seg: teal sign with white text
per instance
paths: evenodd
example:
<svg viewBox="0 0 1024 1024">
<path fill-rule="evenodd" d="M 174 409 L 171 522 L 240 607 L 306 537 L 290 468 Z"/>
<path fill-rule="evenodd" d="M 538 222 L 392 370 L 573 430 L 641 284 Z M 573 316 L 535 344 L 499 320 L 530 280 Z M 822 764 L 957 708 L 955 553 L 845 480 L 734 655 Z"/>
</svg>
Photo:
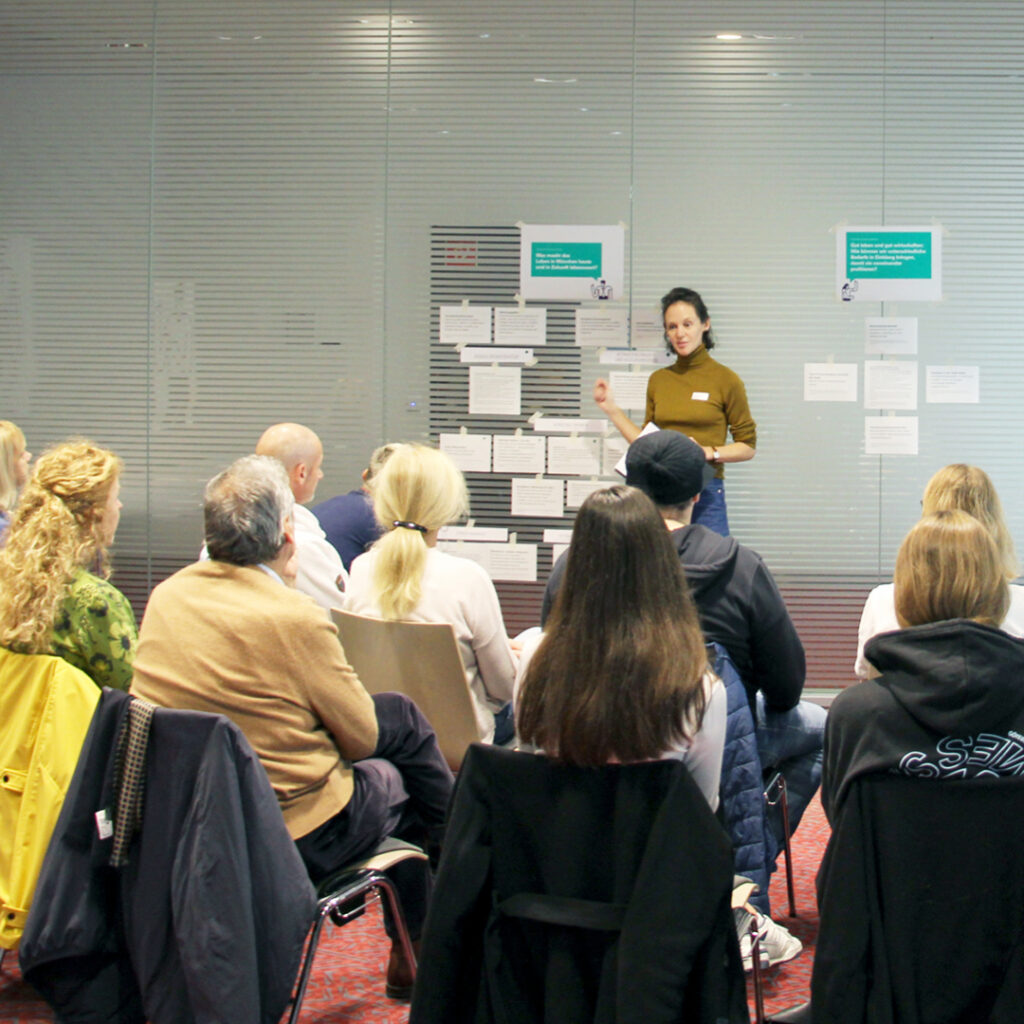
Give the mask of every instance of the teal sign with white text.
<svg viewBox="0 0 1024 1024">
<path fill-rule="evenodd" d="M 932 278 L 932 233 L 928 231 L 888 231 L 880 232 L 851 230 L 846 232 L 846 276 L 852 280 L 876 279 L 917 279 L 928 280 Z"/>
<path fill-rule="evenodd" d="M 602 274 L 602 244 L 598 242 L 534 242 L 531 249 L 531 275 L 537 277 L 600 278 Z"/>
</svg>

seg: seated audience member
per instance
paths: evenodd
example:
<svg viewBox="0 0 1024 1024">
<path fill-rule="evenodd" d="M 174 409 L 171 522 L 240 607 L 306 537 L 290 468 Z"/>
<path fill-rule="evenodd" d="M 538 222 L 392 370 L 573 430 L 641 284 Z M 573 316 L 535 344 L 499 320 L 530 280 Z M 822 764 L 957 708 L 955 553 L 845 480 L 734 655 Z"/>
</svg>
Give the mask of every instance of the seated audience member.
<svg viewBox="0 0 1024 1024">
<path fill-rule="evenodd" d="M 717 807 L 726 719 L 726 699 L 723 684 L 710 672 L 697 613 L 674 548 L 651 501 L 636 488 L 617 486 L 590 494 L 577 512 L 563 581 L 544 632 L 525 648 L 516 699 L 517 732 L 522 740 L 567 763 L 585 765 L 634 762 L 671 757 L 682 759 L 713 810 Z"/>
<path fill-rule="evenodd" d="M 346 571 L 350 571 L 352 561 L 359 555 L 368 550 L 381 534 L 381 529 L 374 514 L 370 488 L 373 480 L 396 449 L 398 444 L 387 444 L 378 448 L 372 453 L 368 466 L 362 473 L 362 488 L 329 499 L 315 506 L 312 510 L 329 541 L 339 553 Z"/>
<path fill-rule="evenodd" d="M 481 741 L 502 743 L 512 739 L 511 700 L 516 667 L 494 585 L 484 569 L 475 562 L 440 551 L 436 546 L 440 528 L 457 520 L 469 510 L 465 478 L 449 457 L 440 451 L 421 445 L 403 445 L 390 456 L 373 485 L 374 512 L 385 532 L 369 551 L 355 560 L 345 598 L 344 610 L 385 619 L 451 623 L 457 638 L 469 688 L 474 700 Z"/>
<path fill-rule="evenodd" d="M 319 437 L 307 427 L 294 423 L 280 423 L 268 428 L 259 439 L 255 454 L 274 457 L 284 465 L 294 499 L 294 525 L 298 564 L 294 587 L 311 597 L 329 614 L 331 608 L 341 607 L 347 574 L 337 551 L 327 539 L 316 518 L 306 506 L 313 498 L 318 484 L 322 477 L 323 449 Z"/>
<path fill-rule="evenodd" d="M 1024 642 L 1000 630 L 1009 602 L 1005 558 L 987 528 L 967 512 L 951 509 L 924 516 L 909 532 L 897 555 L 894 577 L 894 600 L 899 629 L 872 638 L 864 653 L 880 675 L 844 690 L 833 702 L 826 727 L 822 801 L 828 819 L 834 824 L 852 780 L 869 772 L 889 772 L 929 778 L 1019 774 L 1024 726 Z"/>
<path fill-rule="evenodd" d="M 408 839 L 439 838 L 453 781 L 429 725 L 412 702 L 400 694 L 369 696 L 345 658 L 334 627 L 309 598 L 285 584 L 293 577 L 296 553 L 292 488 L 278 460 L 248 455 L 211 480 L 205 491 L 204 518 L 209 560 L 188 565 L 153 590 L 142 624 L 132 693 L 157 705 L 226 714 L 241 728 L 266 769 L 290 832 L 315 883 L 374 848 L 383 838 L 394 834 Z M 424 918 L 429 879 L 423 862 L 414 862 L 413 871 L 396 878 L 412 936 L 417 938 Z M 400 998 L 409 994 L 409 969 L 395 941 L 388 968 L 388 993 Z"/>
<path fill-rule="evenodd" d="M 791 830 L 795 830 L 820 781 L 822 740 L 826 711 L 818 705 L 800 700 L 805 678 L 805 659 L 802 645 L 773 576 L 755 551 L 691 521 L 693 507 L 702 489 L 706 460 L 699 445 L 677 432 L 665 430 L 640 437 L 630 445 L 626 455 L 627 483 L 643 491 L 657 505 L 688 582 L 705 636 L 725 647 L 747 690 L 756 725 L 758 750 L 763 770 L 782 769 L 787 781 Z M 542 626 L 560 586 L 568 561 L 564 554 L 554 565 L 544 596 Z"/>
<path fill-rule="evenodd" d="M 27 481 L 32 454 L 27 449 L 23 433 L 13 422 L 0 420 L 0 543 L 3 543 L 3 537 L 8 526 L 20 491 Z"/>
<path fill-rule="evenodd" d="M 803 653 L 774 583 L 756 554 L 700 525 L 688 525 L 692 501 L 702 488 L 704 459 L 699 446 L 675 431 L 640 438 L 628 449 L 627 480 L 638 489 L 614 488 L 596 495 L 634 494 L 629 503 L 591 508 L 592 495 L 579 510 L 570 549 L 556 564 L 547 598 L 554 594 L 543 635 L 525 643 L 517 684 L 516 717 L 520 737 L 530 742 L 523 730 L 523 686 L 535 663 L 534 649 L 551 642 L 564 658 L 571 657 L 556 634 L 565 627 L 565 608 L 560 621 L 556 613 L 574 571 L 573 602 L 592 601 L 591 618 L 617 620 L 626 644 L 636 644 L 636 638 L 661 636 L 645 618 L 664 614 L 660 611 L 639 612 L 648 602 L 657 605 L 663 580 L 682 581 L 689 617 L 703 612 L 695 598 L 702 592 L 690 576 L 690 557 L 706 567 L 709 555 L 717 555 L 719 574 L 735 581 L 714 591 L 720 604 L 731 600 L 738 609 L 723 608 L 719 621 L 728 621 L 731 613 L 742 625 L 742 630 L 761 629 L 756 619 L 748 625 L 738 612 L 760 612 L 787 626 L 799 653 L 800 680 L 803 672 Z M 722 757 L 726 736 L 726 695 L 724 686 L 716 680 L 711 708 L 689 754 L 683 756 L 712 807 L 718 807 Z M 763 894 L 757 921 L 762 935 L 761 947 L 771 964 L 793 960 L 803 949 L 799 940 L 770 918 L 767 894 Z M 599 672 L 608 653 L 596 645 L 586 648 L 586 657 L 576 655 L 581 672 Z M 762 580 L 779 605 L 774 608 L 762 594 L 750 594 L 751 580 Z M 664 628 L 668 632 L 687 620 L 679 611 L 668 610 Z M 607 522 L 597 536 L 589 521 L 599 510 Z M 577 625 L 575 637 L 580 644 L 588 629 L 599 637 L 598 626 Z M 700 643 L 700 665 L 706 662 L 699 619 L 692 624 Z M 588 546 L 580 550 L 577 533 L 586 525 Z M 820 771 L 820 737 L 810 757 Z M 645 516 L 631 513 L 639 498 L 643 500 Z M 573 550 L 587 551 L 588 560 L 577 557 L 574 570 Z M 659 516 L 647 516 L 653 496 Z M 744 936 L 745 963 L 749 963 L 749 938 Z M 672 556 L 667 570 L 661 560 L 665 550 Z M 727 567 L 721 564 L 726 557 L 740 566 Z M 779 647 L 786 651 L 788 637 L 782 636 Z M 658 564 L 648 564 L 655 550 L 658 554 Z M 676 651 L 674 665 L 686 665 Z M 615 707 L 616 716 L 627 713 L 620 707 Z M 634 597 L 630 588 L 644 590 Z M 714 738 L 707 744 L 702 733 Z M 760 788 L 754 798 L 763 800 Z"/>
<path fill-rule="evenodd" d="M 942 511 L 959 509 L 973 516 L 987 528 L 997 546 L 1005 577 L 1009 582 L 1018 576 L 1018 568 L 1012 537 L 1005 521 L 1001 502 L 990 478 L 979 468 L 962 464 L 952 464 L 937 471 L 926 486 L 922 499 L 922 517 Z M 877 674 L 865 655 L 865 645 L 873 636 L 900 628 L 895 609 L 894 583 L 879 585 L 870 592 L 860 619 L 855 674 L 862 678 L 870 678 Z M 1001 628 L 1012 636 L 1024 637 L 1024 586 L 1009 585 L 1010 602 Z"/>
<path fill-rule="evenodd" d="M 137 639 L 135 616 L 127 599 L 109 581 L 108 555 L 120 519 L 119 478 L 124 464 L 117 455 L 82 439 L 55 446 L 39 457 L 17 505 L 0 558 L 0 645 L 17 652 L 57 655 L 88 674 L 98 685 L 126 689 L 130 681 Z"/>
</svg>

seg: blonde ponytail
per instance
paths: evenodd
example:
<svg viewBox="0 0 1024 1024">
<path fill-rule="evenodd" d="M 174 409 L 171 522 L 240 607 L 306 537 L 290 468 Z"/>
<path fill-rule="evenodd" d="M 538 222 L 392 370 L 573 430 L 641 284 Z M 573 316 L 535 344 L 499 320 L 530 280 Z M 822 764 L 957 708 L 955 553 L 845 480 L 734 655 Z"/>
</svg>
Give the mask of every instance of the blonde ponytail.
<svg viewBox="0 0 1024 1024">
<path fill-rule="evenodd" d="M 376 559 L 372 581 L 373 596 L 385 619 L 405 618 L 419 604 L 428 552 L 425 536 L 458 519 L 468 511 L 468 496 L 463 475 L 449 457 L 436 449 L 420 445 L 403 445 L 393 453 L 375 478 L 372 487 L 375 515 L 386 533 L 375 545 Z"/>
</svg>

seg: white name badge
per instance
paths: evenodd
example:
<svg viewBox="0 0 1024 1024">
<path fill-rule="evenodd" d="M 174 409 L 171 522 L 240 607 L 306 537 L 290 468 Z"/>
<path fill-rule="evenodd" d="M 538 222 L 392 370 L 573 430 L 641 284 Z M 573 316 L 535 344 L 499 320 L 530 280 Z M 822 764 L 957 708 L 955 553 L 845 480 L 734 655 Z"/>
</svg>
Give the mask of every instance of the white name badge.
<svg viewBox="0 0 1024 1024">
<path fill-rule="evenodd" d="M 709 401 L 709 392 L 692 392 L 692 400 L 701 401 Z"/>
</svg>

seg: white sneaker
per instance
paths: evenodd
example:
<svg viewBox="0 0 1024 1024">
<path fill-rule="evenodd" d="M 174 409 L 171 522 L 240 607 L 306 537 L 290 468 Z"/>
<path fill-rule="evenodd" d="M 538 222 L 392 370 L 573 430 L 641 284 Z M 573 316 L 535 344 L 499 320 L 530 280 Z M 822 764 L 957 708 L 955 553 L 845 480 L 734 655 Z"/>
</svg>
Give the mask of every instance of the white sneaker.
<svg viewBox="0 0 1024 1024">
<path fill-rule="evenodd" d="M 757 914 L 757 922 L 760 939 L 760 965 L 762 969 L 792 960 L 802 952 L 802 943 L 784 927 L 763 915 Z M 752 970 L 751 949 L 751 939 L 748 933 L 741 937 L 740 947 L 745 972 Z"/>
</svg>

